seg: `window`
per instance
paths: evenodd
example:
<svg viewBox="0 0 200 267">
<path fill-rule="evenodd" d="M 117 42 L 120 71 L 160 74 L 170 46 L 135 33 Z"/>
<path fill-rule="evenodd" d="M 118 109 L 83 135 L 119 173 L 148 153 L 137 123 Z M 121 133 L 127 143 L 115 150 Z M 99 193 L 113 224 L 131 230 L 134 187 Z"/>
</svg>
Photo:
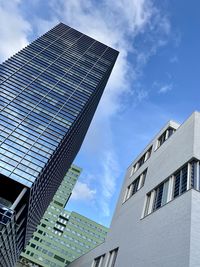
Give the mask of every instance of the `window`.
<svg viewBox="0 0 200 267">
<path fill-rule="evenodd" d="M 63 204 L 55 200 L 54 199 L 54 203 L 62 207 L 63 207 Z"/>
<path fill-rule="evenodd" d="M 174 198 L 175 198 L 180 195 L 187 190 L 187 164 L 186 166 L 174 174 L 175 179 L 174 186 L 174 195 L 173 193 Z"/>
<path fill-rule="evenodd" d="M 149 158 L 150 158 L 152 150 L 152 145 L 143 155 L 135 164 L 132 169 L 130 177 L 131 176 L 146 162 Z"/>
<path fill-rule="evenodd" d="M 123 203 L 124 202 L 137 192 L 137 191 L 143 187 L 145 180 L 147 172 L 147 169 L 139 175 L 127 188 L 125 194 L 124 199 Z"/>
<path fill-rule="evenodd" d="M 162 183 L 160 186 L 155 189 L 155 198 L 153 210 L 155 210 L 159 208 L 160 206 L 161 208 L 162 197 L 164 184 Z"/>
<path fill-rule="evenodd" d="M 152 192 L 151 192 L 147 194 L 146 199 L 145 208 L 144 212 L 144 216 L 146 216 L 152 211 L 149 211 L 150 207 L 150 205 L 151 193 L 154 193 Z"/>
<path fill-rule="evenodd" d="M 169 186 L 169 178 L 164 184 L 163 188 L 163 192 L 162 197 L 161 206 L 162 206 L 167 203 L 168 198 Z"/>
<path fill-rule="evenodd" d="M 118 252 L 118 248 L 115 249 L 109 252 L 108 258 L 106 263 L 105 267 L 114 267 L 116 260 Z"/>
<path fill-rule="evenodd" d="M 34 235 L 34 239 L 37 241 L 39 241 L 39 237 L 35 236 Z"/>
<path fill-rule="evenodd" d="M 57 255 L 54 255 L 54 258 L 59 261 L 64 262 L 65 262 L 65 259 Z"/>
<path fill-rule="evenodd" d="M 139 159 L 138 164 L 138 168 L 142 166 L 144 164 L 145 160 L 145 155 L 144 155 Z"/>
<path fill-rule="evenodd" d="M 158 209 L 170 201 L 174 199 L 190 189 L 193 188 L 200 191 L 200 172 L 199 163 L 196 159 L 186 163 L 186 164 L 174 173 L 167 179 L 156 187 L 146 195 L 146 198 L 143 213 L 143 217 Z"/>
<path fill-rule="evenodd" d="M 103 267 L 103 263 L 105 256 L 105 254 L 100 256 L 96 258 L 95 258 L 92 264 L 92 267 Z"/>
<path fill-rule="evenodd" d="M 146 177 L 147 172 L 147 168 L 140 176 L 139 189 L 141 189 L 144 185 Z"/>
<path fill-rule="evenodd" d="M 155 189 L 155 196 L 153 210 L 156 210 L 162 206 L 167 203 L 168 197 L 169 180 L 168 178 L 167 180 L 160 185 Z"/>
<path fill-rule="evenodd" d="M 200 186 L 199 179 L 200 178 L 199 171 L 199 162 L 195 161 L 192 161 L 191 164 L 191 187 L 197 190 L 199 190 Z"/>
<path fill-rule="evenodd" d="M 158 138 L 157 143 L 157 149 L 172 135 L 175 131 L 175 129 L 171 127 L 170 127 Z"/>
</svg>

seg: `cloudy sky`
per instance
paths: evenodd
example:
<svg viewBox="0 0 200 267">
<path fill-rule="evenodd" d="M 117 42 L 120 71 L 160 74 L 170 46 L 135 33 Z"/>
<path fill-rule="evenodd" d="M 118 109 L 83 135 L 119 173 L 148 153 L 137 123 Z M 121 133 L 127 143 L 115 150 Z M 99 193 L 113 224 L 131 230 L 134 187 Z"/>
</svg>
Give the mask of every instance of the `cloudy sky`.
<svg viewBox="0 0 200 267">
<path fill-rule="evenodd" d="M 200 4 L 198 0 L 184 1 L 168 0 L 89 0 L 85 1 L 79 0 L 0 0 L 0 58 L 1 62 L 61 21 L 120 51 L 119 57 L 80 152 L 77 156 L 75 163 L 83 168 L 82 174 L 76 186 L 67 209 L 75 210 L 101 223 L 109 225 L 126 169 L 131 162 L 166 122 L 171 119 L 181 123 L 195 110 L 200 110 L 200 77 L 199 73 L 200 65 L 200 40 L 199 36 L 200 22 L 199 10 Z"/>
</svg>

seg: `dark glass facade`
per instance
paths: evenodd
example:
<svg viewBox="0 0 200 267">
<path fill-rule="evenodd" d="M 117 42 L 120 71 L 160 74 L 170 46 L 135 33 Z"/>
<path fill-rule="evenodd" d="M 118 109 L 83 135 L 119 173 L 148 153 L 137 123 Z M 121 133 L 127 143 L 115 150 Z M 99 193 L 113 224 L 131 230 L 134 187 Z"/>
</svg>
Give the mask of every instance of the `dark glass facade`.
<svg viewBox="0 0 200 267">
<path fill-rule="evenodd" d="M 18 224 L 21 224 L 24 240 L 21 241 L 23 247 L 28 241 L 66 173 L 77 153 L 82 143 L 106 84 L 118 55 L 117 51 L 61 23 L 0 65 L 0 187 L 0 202 L 6 200 L 11 202 L 11 210 L 15 211 L 19 205 L 17 212 L 21 211 Z"/>
</svg>

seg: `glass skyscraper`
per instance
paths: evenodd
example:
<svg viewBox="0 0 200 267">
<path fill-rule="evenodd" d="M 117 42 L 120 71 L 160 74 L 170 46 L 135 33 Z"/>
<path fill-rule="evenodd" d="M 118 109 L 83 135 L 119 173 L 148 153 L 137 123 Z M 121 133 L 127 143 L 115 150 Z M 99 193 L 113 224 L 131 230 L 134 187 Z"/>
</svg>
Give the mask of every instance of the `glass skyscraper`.
<svg viewBox="0 0 200 267">
<path fill-rule="evenodd" d="M 117 51 L 81 33 L 70 27 L 60 23 L 55 27 L 0 65 L 0 267 L 12 266 L 32 234 L 76 155 L 79 150 L 118 55 Z"/>
</svg>

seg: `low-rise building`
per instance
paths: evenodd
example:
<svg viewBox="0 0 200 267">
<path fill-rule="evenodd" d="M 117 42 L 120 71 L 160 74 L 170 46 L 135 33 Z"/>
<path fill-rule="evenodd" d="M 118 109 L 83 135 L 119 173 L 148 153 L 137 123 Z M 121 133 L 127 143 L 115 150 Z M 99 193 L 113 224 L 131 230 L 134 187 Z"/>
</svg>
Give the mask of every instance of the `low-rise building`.
<svg viewBox="0 0 200 267">
<path fill-rule="evenodd" d="M 127 169 L 124 181 L 113 218 L 109 232 L 104 243 L 91 251 L 72 262 L 69 267 L 200 267 L 200 206 L 200 112 L 195 112 L 181 125 L 171 121 L 159 132 L 147 146 L 130 165 Z"/>
</svg>

